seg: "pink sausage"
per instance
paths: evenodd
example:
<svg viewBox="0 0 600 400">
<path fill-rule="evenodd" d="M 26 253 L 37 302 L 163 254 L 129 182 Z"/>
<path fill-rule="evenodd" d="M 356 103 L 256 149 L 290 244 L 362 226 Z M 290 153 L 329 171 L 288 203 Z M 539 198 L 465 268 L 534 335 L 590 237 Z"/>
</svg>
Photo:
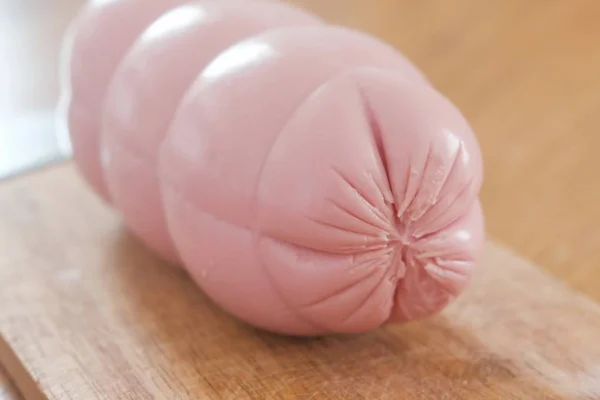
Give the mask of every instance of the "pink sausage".
<svg viewBox="0 0 600 400">
<path fill-rule="evenodd" d="M 164 140 L 167 130 L 181 99 L 201 70 L 225 48 L 244 38 L 278 26 L 291 25 L 315 25 L 321 23 L 317 18 L 299 10 L 276 3 L 253 2 L 252 7 L 245 6 L 248 0 L 213 1 L 191 2 L 165 14 L 144 32 L 118 67 L 108 91 L 104 113 L 101 147 L 107 161 L 105 168 L 105 177 L 114 206 L 122 212 L 128 226 L 145 242 L 165 259 L 173 261 L 177 260 L 177 253 L 168 233 L 162 207 L 157 176 L 158 169 L 157 158 L 159 145 Z"/>
<path fill-rule="evenodd" d="M 66 122 L 73 150 L 74 161 L 83 177 L 96 193 L 106 201 L 110 201 L 101 166 L 99 144 L 101 113 L 106 89 L 117 66 L 137 37 L 157 18 L 163 13 L 173 7 L 183 3 L 188 0 L 90 0 L 84 7 L 70 28 L 66 36 L 62 54 L 60 70 L 62 91 L 58 112 Z"/>
<path fill-rule="evenodd" d="M 328 27 L 303 12 L 276 3 L 226 2 L 203 2 L 174 9 L 146 30 L 123 59 L 111 81 L 102 111 L 102 143 L 108 162 L 104 174 L 114 202 L 135 234 L 169 260 L 179 259 L 202 289 L 225 310 L 250 324 L 273 331 L 301 335 L 365 331 L 386 323 L 421 319 L 438 312 L 467 287 L 481 252 L 485 226 L 478 197 L 482 181 L 482 161 L 476 138 L 460 112 L 427 82 L 420 72 L 393 48 L 368 35 L 338 27 Z"/>
</svg>

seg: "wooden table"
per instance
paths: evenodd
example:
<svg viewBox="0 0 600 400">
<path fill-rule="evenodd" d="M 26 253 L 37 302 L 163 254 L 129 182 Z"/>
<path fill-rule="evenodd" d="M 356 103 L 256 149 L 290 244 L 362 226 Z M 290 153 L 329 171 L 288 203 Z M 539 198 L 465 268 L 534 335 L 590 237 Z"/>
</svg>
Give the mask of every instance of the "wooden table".
<svg viewBox="0 0 600 400">
<path fill-rule="evenodd" d="M 382 0 L 293 0 L 333 22 L 365 30 L 383 38 L 403 51 L 427 74 L 434 84 L 462 109 L 479 136 L 484 155 L 486 176 L 482 197 L 490 235 L 560 279 L 574 289 L 600 301 L 600 210 L 596 200 L 600 197 L 599 158 L 600 72 L 600 1 L 533 0 L 529 1 L 429 0 L 420 1 Z M 0 7 L 0 121 L 16 114 L 34 112 L 52 107 L 56 96 L 55 64 L 60 36 L 80 1 L 58 0 L 48 4 L 31 0 L 2 0 Z M 10 392 L 0 373 L 0 400 L 16 398 Z M 59 168 L 55 174 L 70 175 Z M 37 177 L 30 184 L 39 184 L 41 179 Z"/>
</svg>

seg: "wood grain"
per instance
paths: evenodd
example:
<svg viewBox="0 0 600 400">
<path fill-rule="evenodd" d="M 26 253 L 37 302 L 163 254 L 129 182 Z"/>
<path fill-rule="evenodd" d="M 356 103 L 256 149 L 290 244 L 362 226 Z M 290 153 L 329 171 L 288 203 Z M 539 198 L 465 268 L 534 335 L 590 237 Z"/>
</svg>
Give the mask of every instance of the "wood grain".
<svg viewBox="0 0 600 400">
<path fill-rule="evenodd" d="M 598 337 L 597 312 L 566 290 L 495 247 L 489 247 L 487 269 L 497 273 L 488 276 L 448 314 L 425 323 L 352 338 L 338 338 L 306 343 L 252 333 L 221 315 L 202 298 L 184 278 L 162 268 L 131 239 L 123 236 L 115 218 L 87 195 L 69 170 L 61 168 L 0 185 L 0 305 L 0 332 L 18 352 L 5 347 L 1 353 L 29 400 L 42 395 L 40 388 L 52 399 L 78 398 L 149 398 L 147 392 L 173 385 L 186 398 L 204 390 L 207 398 L 260 398 L 266 387 L 272 394 L 287 384 L 292 389 L 280 391 L 280 398 L 327 398 L 330 388 L 341 388 L 333 398 L 392 398 L 383 391 L 402 386 L 408 398 L 482 398 L 474 395 L 490 376 L 488 360 L 506 359 L 508 367 L 488 387 L 497 392 L 482 392 L 491 398 L 537 398 L 536 391 L 547 390 L 550 398 L 580 398 L 597 398 L 599 356 L 591 335 Z M 600 197 L 597 117 L 600 113 L 600 31 L 600 2 L 593 0 L 510 0 L 491 2 L 472 0 L 292 0 L 332 21 L 376 34 L 405 52 L 470 119 L 482 143 L 487 174 L 482 195 L 489 233 L 580 292 L 600 301 L 600 213 L 596 199 Z M 60 37 L 80 0 L 55 0 L 50 4 L 33 0 L 0 0 L 0 117 L 6 119 L 51 108 L 56 98 L 55 63 Z M 93 283 L 68 284 L 72 270 L 105 283 L 107 293 L 84 291 Z M 88 366 L 82 356 L 92 354 L 94 363 Z M 135 381 L 139 379 L 146 392 L 137 392 Z M 24 368 L 29 369 L 42 386 L 37 386 Z M 49 187 L 58 182 L 64 193 Z M 88 329 L 85 320 L 100 323 Z M 0 394 L 5 384 L 0 370 Z M 425 381 L 419 386 L 413 382 L 419 376 Z M 435 391 L 453 387 L 446 395 Z M 62 347 L 48 346 L 59 339 Z M 466 387 L 458 384 L 465 375 Z M 253 376 L 257 382 L 242 382 Z M 359 374 L 368 379 L 358 383 Z"/>
<path fill-rule="evenodd" d="M 32 378 L 17 382 L 29 389 L 28 399 L 323 399 L 598 399 L 600 395 L 600 307 L 501 248 L 489 243 L 485 260 L 472 288 L 453 306 L 437 318 L 402 326 L 392 326 L 366 334 L 302 340 L 281 337 L 256 331 L 232 319 L 211 303 L 181 271 L 162 264 L 123 230 L 118 217 L 94 198 L 68 165 L 5 184 L 0 188 L 0 205 L 5 223 L 0 228 L 0 245 L 4 256 L 0 262 L 0 331 L 4 340 L 0 348 L 0 358 L 11 372 L 26 369 Z"/>
</svg>

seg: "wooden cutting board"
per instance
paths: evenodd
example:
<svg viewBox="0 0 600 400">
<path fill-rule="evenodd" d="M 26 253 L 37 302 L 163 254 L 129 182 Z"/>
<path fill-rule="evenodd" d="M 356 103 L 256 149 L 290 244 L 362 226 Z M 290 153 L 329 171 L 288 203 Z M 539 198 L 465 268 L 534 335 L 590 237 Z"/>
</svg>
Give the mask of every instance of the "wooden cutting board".
<svg viewBox="0 0 600 400">
<path fill-rule="evenodd" d="M 600 307 L 506 250 L 489 242 L 485 259 L 471 289 L 442 315 L 422 322 L 386 327 L 366 334 L 307 339 L 286 338 L 258 331 L 236 321 L 210 302 L 182 271 L 163 264 L 122 229 L 118 216 L 98 202 L 77 177 L 69 164 L 0 185 L 0 209 L 4 220 L 0 228 L 0 358 L 27 399 L 334 399 L 600 399 Z"/>
</svg>

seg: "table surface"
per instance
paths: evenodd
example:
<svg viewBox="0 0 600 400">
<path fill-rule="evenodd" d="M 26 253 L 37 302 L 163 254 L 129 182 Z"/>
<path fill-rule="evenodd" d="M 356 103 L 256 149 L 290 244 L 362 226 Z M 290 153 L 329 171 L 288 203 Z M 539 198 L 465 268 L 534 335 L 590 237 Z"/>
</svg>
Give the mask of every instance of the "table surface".
<svg viewBox="0 0 600 400">
<path fill-rule="evenodd" d="M 597 117 L 600 113 L 600 26 L 597 22 L 600 11 L 600 1 L 509 0 L 500 2 L 426 0 L 418 2 L 394 0 L 293 0 L 333 22 L 367 31 L 383 38 L 401 50 L 421 68 L 436 86 L 461 108 L 478 134 L 484 155 L 486 173 L 482 199 L 490 235 L 533 261 L 577 290 L 600 301 L 600 210 L 597 206 L 600 190 L 597 174 L 600 169 L 600 158 L 596 154 L 600 144 Z M 46 112 L 54 105 L 57 90 L 55 66 L 60 37 L 81 1 L 67 0 L 44 2 L 29 0 L 0 0 L 0 127 L 8 126 L 15 117 Z M 7 387 L 0 375 L 0 397 L 13 398 L 2 388 Z M 0 139 L 12 133 L 0 130 Z"/>
</svg>

